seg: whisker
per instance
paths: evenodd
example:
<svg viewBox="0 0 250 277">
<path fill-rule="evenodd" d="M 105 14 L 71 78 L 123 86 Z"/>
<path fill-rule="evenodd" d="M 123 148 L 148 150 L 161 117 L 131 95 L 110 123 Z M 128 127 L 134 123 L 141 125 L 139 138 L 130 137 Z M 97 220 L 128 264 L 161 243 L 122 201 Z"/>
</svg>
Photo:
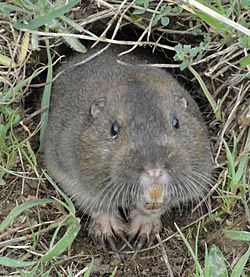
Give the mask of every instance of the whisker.
<svg viewBox="0 0 250 277">
<path fill-rule="evenodd" d="M 203 190 L 200 188 L 201 184 L 194 178 L 192 176 L 188 176 L 187 179 L 187 183 L 191 185 L 194 191 L 195 194 L 195 190 L 197 192 L 196 195 L 197 196 L 196 199 L 197 204 L 201 199 L 204 199 L 205 204 L 207 209 L 209 210 L 208 204 L 206 200 L 205 199 L 205 193 L 207 190 L 207 188 L 204 188 Z M 191 178 L 192 180 L 194 182 L 191 182 Z M 197 183 L 198 185 L 194 184 Z"/>
</svg>

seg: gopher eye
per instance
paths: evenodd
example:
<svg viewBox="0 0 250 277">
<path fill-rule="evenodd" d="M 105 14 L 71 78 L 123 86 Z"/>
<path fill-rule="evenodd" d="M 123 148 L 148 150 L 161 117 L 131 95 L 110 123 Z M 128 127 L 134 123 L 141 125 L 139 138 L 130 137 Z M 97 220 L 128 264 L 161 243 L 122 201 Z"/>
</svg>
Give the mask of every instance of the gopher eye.
<svg viewBox="0 0 250 277">
<path fill-rule="evenodd" d="M 176 129 L 178 129 L 180 127 L 179 124 L 179 123 L 178 119 L 174 116 L 172 119 L 172 123 L 171 121 L 173 127 Z"/>
<path fill-rule="evenodd" d="M 120 128 L 119 124 L 115 121 L 112 125 L 111 128 L 111 135 L 113 139 L 116 139 L 119 133 L 120 129 Z"/>
</svg>

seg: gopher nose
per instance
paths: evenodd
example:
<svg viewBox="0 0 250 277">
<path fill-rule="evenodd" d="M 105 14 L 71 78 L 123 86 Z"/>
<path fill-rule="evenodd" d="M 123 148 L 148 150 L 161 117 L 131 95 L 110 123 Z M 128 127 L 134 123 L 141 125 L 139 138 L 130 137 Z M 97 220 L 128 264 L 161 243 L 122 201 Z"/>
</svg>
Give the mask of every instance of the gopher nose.
<svg viewBox="0 0 250 277">
<path fill-rule="evenodd" d="M 156 168 L 158 169 L 154 169 L 146 170 L 146 175 L 147 173 L 150 177 L 155 178 L 159 178 L 163 176 L 164 172 L 164 170 L 160 168 Z"/>
</svg>

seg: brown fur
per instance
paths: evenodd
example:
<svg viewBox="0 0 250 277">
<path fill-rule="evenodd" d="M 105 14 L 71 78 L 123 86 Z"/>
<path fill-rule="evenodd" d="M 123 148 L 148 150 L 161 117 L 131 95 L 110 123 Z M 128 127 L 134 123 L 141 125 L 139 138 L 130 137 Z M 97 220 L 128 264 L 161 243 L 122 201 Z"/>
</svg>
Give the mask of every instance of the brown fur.
<svg viewBox="0 0 250 277">
<path fill-rule="evenodd" d="M 122 65 L 116 62 L 116 56 L 119 48 L 113 47 L 88 63 L 68 70 L 56 80 L 53 85 L 48 127 L 46 133 L 45 158 L 46 166 L 55 179 L 83 210 L 91 215 L 94 221 L 95 234 L 108 236 L 114 233 L 127 232 L 133 236 L 137 233 L 147 235 L 160 229 L 160 215 L 174 205 L 178 206 L 182 203 L 199 199 L 209 187 L 212 163 L 208 136 L 207 131 L 198 107 L 195 102 L 180 84 L 169 74 L 165 70 L 147 67 L 140 67 L 135 64 L 143 62 L 143 58 L 132 54 L 127 59 L 133 61 L 134 65 Z M 130 226 L 125 228 L 117 208 L 121 206 L 131 220 Z M 86 57 L 85 55 L 76 55 L 58 69 L 64 69 Z M 111 136 L 111 126 L 115 121 L 120 125 L 120 131 L 116 139 Z M 173 123 L 176 118 L 179 123 L 178 129 Z M 155 194 L 156 190 L 161 192 L 156 200 Z M 93 49 L 88 55 L 93 54 Z"/>
</svg>

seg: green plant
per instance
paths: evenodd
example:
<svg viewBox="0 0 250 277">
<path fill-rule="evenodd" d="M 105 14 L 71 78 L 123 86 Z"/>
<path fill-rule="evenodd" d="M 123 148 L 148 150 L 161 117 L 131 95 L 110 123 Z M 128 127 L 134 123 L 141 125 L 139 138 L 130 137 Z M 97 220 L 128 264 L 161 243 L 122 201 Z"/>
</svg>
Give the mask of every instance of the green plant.
<svg viewBox="0 0 250 277">
<path fill-rule="evenodd" d="M 135 3 L 136 7 L 133 12 L 132 14 L 135 15 L 141 15 L 145 13 L 149 6 L 149 0 L 136 0 Z"/>
<path fill-rule="evenodd" d="M 49 108 L 50 98 L 52 83 L 53 74 L 52 59 L 50 51 L 49 39 L 45 39 L 47 56 L 48 58 L 48 68 L 46 80 L 47 85 L 44 87 L 41 105 L 42 110 L 41 115 L 41 120 L 40 139 L 40 146 L 39 150 L 43 153 L 44 149 L 45 137 L 45 132 L 48 120 L 48 112 Z"/>
<path fill-rule="evenodd" d="M 12 131 L 13 130 L 13 126 L 17 125 L 20 121 L 20 115 L 17 110 L 13 110 L 13 109 L 7 106 L 3 106 L 0 110 L 0 166 L 5 168 L 6 169 L 10 169 L 15 162 L 15 161 L 17 154 L 17 150 L 13 143 L 15 141 L 13 137 L 14 135 Z M 3 179 L 2 179 L 5 173 L 6 172 L 2 171 L 0 173 L 0 178 L 2 183 L 3 183 Z"/>
<path fill-rule="evenodd" d="M 0 3 L 0 11 L 7 17 L 10 12 L 16 11 L 20 12 L 21 18 L 15 22 L 11 22 L 16 29 L 36 30 L 46 27 L 47 32 L 50 30 L 59 32 L 67 34 L 70 33 L 70 28 L 72 28 L 79 32 L 83 31 L 82 27 L 74 21 L 64 15 L 72 9 L 76 5 L 81 1 L 79 0 L 73 0 L 64 5 L 63 3 L 57 2 L 54 5 L 51 1 L 38 0 L 34 1 L 26 0 L 21 0 L 19 1 L 15 1 L 15 5 L 11 4 L 4 3 Z M 62 35 L 63 39 L 76 51 L 86 53 L 86 49 L 78 39 L 71 37 Z M 33 49 L 34 50 L 39 48 L 40 39 L 36 33 L 31 33 L 32 38 L 31 38 Z"/>
<path fill-rule="evenodd" d="M 231 151 L 227 143 L 224 139 L 223 141 L 225 148 L 228 165 L 228 169 L 227 180 L 225 190 L 229 196 L 223 197 L 224 204 L 227 212 L 231 212 L 232 205 L 234 205 L 235 199 L 241 199 L 242 192 L 244 188 L 248 189 L 249 184 L 245 183 L 243 179 L 247 180 L 248 176 L 247 175 L 245 179 L 246 169 L 249 165 L 250 153 L 249 155 L 250 137 L 250 131 L 249 129 L 247 138 L 245 143 L 244 150 L 239 156 L 238 151 L 238 144 L 236 134 L 237 133 L 233 132 L 233 146 Z M 247 181 L 250 182 L 250 180 Z"/>
<path fill-rule="evenodd" d="M 170 20 L 168 16 L 167 16 L 171 11 L 171 7 L 166 5 L 163 5 L 160 9 L 160 13 L 156 15 L 152 23 L 152 26 L 154 26 L 158 24 L 159 21 L 162 26 L 167 26 L 169 24 Z"/>
<path fill-rule="evenodd" d="M 54 260 L 62 253 L 70 246 L 77 235 L 80 229 L 80 225 L 79 220 L 75 215 L 75 209 L 73 204 L 71 200 L 59 189 L 48 175 L 44 173 L 49 182 L 50 182 L 64 199 L 64 202 L 52 196 L 53 200 L 41 199 L 40 200 L 28 201 L 24 203 L 19 205 L 12 210 L 6 218 L 0 225 L 0 233 L 4 232 L 5 229 L 12 224 L 15 219 L 22 213 L 35 206 L 40 206 L 46 204 L 55 204 L 57 203 L 63 207 L 64 207 L 66 212 L 58 222 L 53 224 L 49 226 L 49 230 L 55 230 L 51 238 L 49 248 L 45 254 L 40 257 L 37 261 L 21 260 L 17 260 L 7 257 L 0 257 L 0 264 L 7 267 L 18 268 L 29 267 L 33 266 L 30 271 L 21 271 L 19 272 L 25 276 L 37 276 L 38 272 L 44 272 L 44 264 Z M 59 238 L 59 232 L 63 229 L 64 231 L 63 237 Z M 40 235 L 40 231 L 34 233 L 38 238 Z M 26 255 L 28 260 L 29 255 Z"/>
<path fill-rule="evenodd" d="M 188 66 L 189 70 L 191 71 L 198 81 L 209 103 L 218 121 L 222 121 L 222 105 L 224 102 L 226 98 L 228 93 L 225 93 L 225 94 L 221 100 L 220 99 L 216 102 L 213 98 L 213 97 L 207 88 L 206 84 L 204 82 L 200 76 L 192 66 Z"/>
<path fill-rule="evenodd" d="M 250 246 L 248 249 L 238 260 L 235 264 L 230 274 L 230 269 L 228 269 L 227 262 L 222 252 L 216 245 L 212 245 L 209 251 L 206 244 L 205 247 L 205 254 L 204 267 L 199 259 L 198 246 L 200 227 L 200 222 L 197 229 L 197 233 L 195 241 L 195 250 L 193 250 L 190 244 L 178 226 L 175 224 L 177 230 L 195 263 L 195 277 L 225 277 L 229 276 L 233 277 L 244 276 L 244 268 L 250 256 Z M 250 237 L 249 236 L 249 232 L 244 232 L 226 231 L 226 236 L 232 239 L 239 240 L 243 238 L 249 241 Z"/>
<path fill-rule="evenodd" d="M 180 67 L 181 70 L 183 70 L 189 66 L 195 61 L 199 61 L 203 56 L 204 51 L 208 48 L 209 42 L 209 41 L 205 43 L 204 42 L 200 42 L 200 45 L 195 47 L 191 47 L 191 45 L 183 45 L 179 43 L 175 47 L 176 55 L 175 53 L 174 59 L 175 61 L 179 61 L 181 62 Z"/>
</svg>

